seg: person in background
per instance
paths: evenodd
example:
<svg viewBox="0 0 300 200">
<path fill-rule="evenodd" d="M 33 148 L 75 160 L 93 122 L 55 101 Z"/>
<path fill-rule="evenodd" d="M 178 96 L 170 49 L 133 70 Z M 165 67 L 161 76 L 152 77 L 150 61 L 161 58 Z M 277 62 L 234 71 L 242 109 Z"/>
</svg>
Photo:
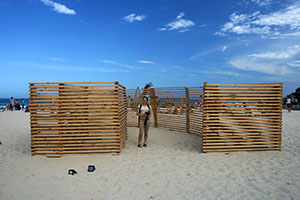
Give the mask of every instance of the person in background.
<svg viewBox="0 0 300 200">
<path fill-rule="evenodd" d="M 2 106 L 1 109 L 2 113 L 3 112 L 6 110 L 6 106 Z"/>
<path fill-rule="evenodd" d="M 171 106 L 170 114 L 174 114 L 175 108 L 175 106 L 173 102 L 172 104 L 172 108 Z"/>
<path fill-rule="evenodd" d="M 15 110 L 21 110 L 21 107 L 17 99 L 15 102 Z"/>
<path fill-rule="evenodd" d="M 143 134 L 144 136 L 144 143 L 143 147 L 147 147 L 148 132 L 149 130 L 150 124 L 150 120 L 151 108 L 148 104 L 148 97 L 144 96 L 143 99 L 143 104 L 140 104 L 138 107 L 138 109 L 136 115 L 139 116 L 139 132 L 138 143 L 138 147 L 142 147 L 141 145 Z"/>
<path fill-rule="evenodd" d="M 291 112 L 292 102 L 292 100 L 290 96 L 288 96 L 287 99 L 286 103 L 287 105 L 288 112 Z"/>
<path fill-rule="evenodd" d="M 199 105 L 200 109 L 203 110 L 203 105 L 204 107 L 203 103 L 204 104 L 203 100 L 203 96 L 201 95 L 200 94 Z"/>
<path fill-rule="evenodd" d="M 22 98 L 22 103 L 21 101 L 22 106 L 22 110 L 24 110 L 25 106 L 24 108 L 24 98 Z"/>
<path fill-rule="evenodd" d="M 294 105 L 298 105 L 298 99 L 296 97 L 293 102 Z"/>
<path fill-rule="evenodd" d="M 26 105 L 25 112 L 30 112 L 28 105 L 27 107 Z"/>
<path fill-rule="evenodd" d="M 13 97 L 12 96 L 9 102 L 10 104 L 10 110 L 13 111 L 15 103 L 15 101 Z"/>
</svg>

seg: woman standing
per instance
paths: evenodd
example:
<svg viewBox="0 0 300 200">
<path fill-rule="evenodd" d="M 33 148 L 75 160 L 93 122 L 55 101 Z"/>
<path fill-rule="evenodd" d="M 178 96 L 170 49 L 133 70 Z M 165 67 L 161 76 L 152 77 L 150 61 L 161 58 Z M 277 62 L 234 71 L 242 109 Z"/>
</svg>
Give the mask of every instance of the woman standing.
<svg viewBox="0 0 300 200">
<path fill-rule="evenodd" d="M 21 101 L 22 105 L 22 110 L 24 110 L 25 109 L 24 104 L 24 98 L 22 98 L 22 103 Z"/>
<path fill-rule="evenodd" d="M 13 111 L 15 105 L 15 101 L 13 97 L 11 97 L 10 102 L 10 110 Z"/>
<path fill-rule="evenodd" d="M 291 112 L 292 104 L 292 100 L 290 96 L 288 96 L 286 104 L 287 104 L 288 113 L 289 112 Z"/>
<path fill-rule="evenodd" d="M 138 147 L 142 147 L 141 145 L 143 134 L 144 136 L 144 142 L 143 147 L 147 147 L 148 132 L 149 130 L 150 124 L 150 120 L 151 108 L 148 104 L 148 97 L 144 96 L 143 99 L 143 104 L 138 105 L 138 109 L 136 115 L 139 116 L 139 122 L 138 120 L 139 126 L 139 132 L 138 143 Z"/>
</svg>

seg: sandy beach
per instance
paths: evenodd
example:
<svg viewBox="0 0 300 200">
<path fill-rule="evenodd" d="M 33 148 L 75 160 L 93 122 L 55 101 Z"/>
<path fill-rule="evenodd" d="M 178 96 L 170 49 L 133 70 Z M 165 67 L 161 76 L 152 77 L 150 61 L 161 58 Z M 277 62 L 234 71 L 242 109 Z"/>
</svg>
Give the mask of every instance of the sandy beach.
<svg viewBox="0 0 300 200">
<path fill-rule="evenodd" d="M 201 137 L 163 129 L 156 129 L 151 127 L 149 134 L 149 147 L 140 149 L 136 147 L 138 130 L 134 127 L 128 127 L 128 141 L 120 156 L 97 155 L 93 156 L 66 156 L 59 158 L 49 158 L 41 156 L 31 156 L 30 149 L 30 114 L 21 112 L 0 112 L 0 139 L 2 143 L 0 147 L 0 200 L 38 199 L 47 200 L 60 199 L 69 200 L 78 199 L 82 200 L 115 199 L 249 199 L 300 199 L 300 111 L 295 111 L 288 113 L 284 109 L 283 114 L 282 151 L 258 152 L 238 152 L 229 154 L 219 153 L 201 153 Z M 97 170 L 91 173 L 86 171 L 89 164 L 94 164 Z M 68 175 L 68 169 L 74 169 L 79 173 L 73 176 Z"/>
</svg>

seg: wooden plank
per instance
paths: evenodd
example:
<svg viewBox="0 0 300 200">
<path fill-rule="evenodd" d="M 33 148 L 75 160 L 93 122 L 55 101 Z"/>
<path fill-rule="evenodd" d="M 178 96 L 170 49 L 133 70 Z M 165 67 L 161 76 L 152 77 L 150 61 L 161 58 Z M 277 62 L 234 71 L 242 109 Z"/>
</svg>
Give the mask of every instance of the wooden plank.
<svg viewBox="0 0 300 200">
<path fill-rule="evenodd" d="M 29 82 L 30 86 L 31 84 L 38 85 L 44 85 L 57 84 L 61 83 L 68 84 L 102 84 L 111 83 L 115 83 L 115 81 L 102 81 L 100 82 Z"/>
<path fill-rule="evenodd" d="M 275 150 L 279 150 L 279 147 L 275 148 L 266 147 L 264 148 L 247 148 L 239 149 L 241 148 L 235 149 L 203 149 L 204 154 L 206 152 L 227 152 L 242 151 L 266 151 Z"/>
<path fill-rule="evenodd" d="M 213 86 L 231 86 L 235 87 L 246 86 L 271 86 L 275 87 L 273 86 L 277 87 L 281 85 L 283 83 L 250 83 L 252 84 L 246 83 L 248 84 L 207 84 L 208 87 Z"/>
</svg>

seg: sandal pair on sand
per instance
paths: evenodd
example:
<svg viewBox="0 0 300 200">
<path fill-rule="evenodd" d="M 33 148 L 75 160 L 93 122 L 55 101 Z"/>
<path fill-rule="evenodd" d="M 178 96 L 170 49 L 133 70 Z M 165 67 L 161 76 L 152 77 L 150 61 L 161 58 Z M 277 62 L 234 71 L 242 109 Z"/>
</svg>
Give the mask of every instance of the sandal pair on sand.
<svg viewBox="0 0 300 200">
<path fill-rule="evenodd" d="M 140 143 L 138 146 L 140 149 L 142 147 Z M 147 144 L 144 144 L 143 147 L 147 147 Z"/>
</svg>

